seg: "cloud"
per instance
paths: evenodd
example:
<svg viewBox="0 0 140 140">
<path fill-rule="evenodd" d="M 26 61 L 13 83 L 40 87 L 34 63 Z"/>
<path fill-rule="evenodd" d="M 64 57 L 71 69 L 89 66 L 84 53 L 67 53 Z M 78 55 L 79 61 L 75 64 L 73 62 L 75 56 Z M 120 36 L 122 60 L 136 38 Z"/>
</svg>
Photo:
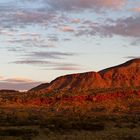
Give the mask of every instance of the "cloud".
<svg viewBox="0 0 140 140">
<path fill-rule="evenodd" d="M 25 32 L 18 33 L 13 32 L 12 36 L 9 38 L 7 37 L 5 41 L 5 42 L 9 44 L 9 46 L 13 46 L 20 47 L 23 51 L 23 49 L 32 48 L 30 47 L 35 48 L 50 48 L 55 47 L 54 44 L 57 40 L 57 35 L 55 39 L 55 36 L 49 36 L 48 38 L 40 33 L 35 32 L 37 33 L 31 32 L 33 33 Z"/>
<path fill-rule="evenodd" d="M 75 10 L 79 10 L 92 9 L 96 11 L 102 10 L 105 9 L 115 9 L 119 8 L 124 4 L 126 0 L 41 0 L 45 2 L 43 3 L 46 3 L 47 7 L 49 7 L 51 9 L 63 11 Z"/>
<path fill-rule="evenodd" d="M 36 11 L 38 10 L 30 11 L 25 10 L 27 11 L 22 11 L 20 10 L 13 14 L 12 19 L 13 20 L 17 21 L 15 22 L 22 24 L 20 25 L 25 24 L 35 24 L 39 23 L 44 24 L 42 23 L 46 24 L 48 23 L 56 17 L 56 14 L 55 14 L 48 12 Z"/>
<path fill-rule="evenodd" d="M 4 76 L 4 78 L 0 80 L 0 89 L 5 89 L 20 90 L 28 90 L 40 84 L 41 84 L 41 82 L 37 82 L 32 80 L 20 77 L 10 78 L 5 78 Z"/>
<path fill-rule="evenodd" d="M 58 36 L 55 34 L 50 35 L 48 36 L 48 40 L 52 42 L 58 42 L 59 40 Z"/>
<path fill-rule="evenodd" d="M 32 83 L 33 81 L 33 80 L 20 77 L 15 77 L 13 78 L 3 79 L 4 82 L 19 83 Z"/>
<path fill-rule="evenodd" d="M 29 65 L 42 67 L 49 70 L 77 70 L 81 69 L 81 66 L 78 65 L 73 63 L 65 62 L 59 60 L 66 60 L 66 57 L 71 57 L 79 54 L 75 53 L 69 52 L 67 52 L 48 51 L 40 51 L 34 52 L 35 51 L 28 53 L 26 52 L 23 56 L 22 54 L 22 59 L 17 61 L 15 61 L 12 63 L 19 64 Z M 54 60 L 56 61 L 50 61 L 50 59 Z"/>
<path fill-rule="evenodd" d="M 81 22 L 81 20 L 79 19 L 73 19 L 72 18 L 71 23 L 76 24 L 82 23 Z"/>
<path fill-rule="evenodd" d="M 87 21 L 83 23 L 83 24 L 75 34 L 77 36 L 81 36 L 85 35 L 94 36 L 107 37 L 111 37 L 116 35 L 117 36 L 126 37 L 130 39 L 133 41 L 138 43 L 140 39 L 140 16 L 130 16 L 132 17 L 120 18 L 116 20 L 108 19 L 103 22 L 105 23 L 95 23 L 91 21 Z"/>
<path fill-rule="evenodd" d="M 15 61 L 12 63 L 18 64 L 22 64 L 35 65 L 40 65 L 38 66 L 45 65 L 50 65 L 55 64 L 49 61 L 37 60 L 17 60 L 19 61 Z"/>
<path fill-rule="evenodd" d="M 109 36 L 115 35 L 119 35 L 125 37 L 140 37 L 140 16 L 135 16 L 131 17 L 128 17 L 124 19 L 123 17 L 123 19 L 119 19 L 113 23 L 115 25 L 105 25 L 101 27 L 106 35 L 111 35 Z"/>
<path fill-rule="evenodd" d="M 130 9 L 131 11 L 136 12 L 140 12 L 140 7 L 136 7 L 138 8 L 134 8 Z"/>
<path fill-rule="evenodd" d="M 0 80 L 3 80 L 5 78 L 2 76 L 0 76 Z"/>
<path fill-rule="evenodd" d="M 36 32 L 23 32 L 19 33 L 20 36 L 27 37 L 39 37 L 37 38 L 41 37 L 41 34 L 40 34 Z"/>
<path fill-rule="evenodd" d="M 12 37 L 13 35 L 14 34 L 10 31 L 3 28 L 0 28 L 0 35 L 9 36 L 7 37 Z"/>
<path fill-rule="evenodd" d="M 79 10 L 83 10 L 81 11 L 88 9 L 98 11 L 106 10 L 111 9 L 115 9 L 120 7 L 128 0 L 38 0 L 37 4 L 38 3 L 41 3 L 37 5 L 35 5 L 33 0 L 19 0 L 17 1 L 23 4 L 19 5 L 18 4 L 20 3 L 14 2 L 13 2 L 12 6 L 10 3 L 3 5 L 0 6 L 0 21 L 1 25 L 0 26 L 4 28 L 8 28 L 12 29 L 17 28 L 24 28 L 28 26 L 37 25 L 42 26 L 46 28 L 52 27 L 54 23 L 57 26 L 56 24 L 60 22 L 61 23 L 67 20 L 65 16 L 62 15 L 60 11 Z M 80 19 L 74 19 L 70 21 L 72 22 L 71 23 L 79 24 L 81 21 Z M 65 29 L 62 29 L 62 30 L 70 32 L 74 30 L 67 27 L 61 27 Z M 25 7 L 25 2 L 30 3 L 30 8 L 28 7 L 29 5 L 28 3 Z M 43 8 L 40 8 L 40 4 L 43 5 L 41 7 Z M 31 8 L 33 7 L 34 4 L 35 6 L 35 8 Z"/>
<path fill-rule="evenodd" d="M 16 8 L 12 10 L 11 9 L 7 9 L 7 11 L 4 10 L 0 12 L 0 18 L 1 26 L 7 28 L 11 28 L 11 30 L 14 26 L 15 28 L 17 27 L 22 28 L 28 25 L 38 24 L 45 25 L 45 26 L 49 25 L 50 21 L 51 21 L 56 18 L 57 15 L 53 13 L 48 12 L 44 12 L 35 10 L 30 10 L 32 11 L 25 9 L 27 10 L 20 9 L 16 9 Z"/>
<path fill-rule="evenodd" d="M 18 83 L 4 82 L 0 82 L 0 89 L 4 89 L 15 90 L 19 90 L 23 91 L 24 90 L 28 90 L 39 85 L 40 84 L 42 83 L 40 82 L 26 83 Z"/>
<path fill-rule="evenodd" d="M 18 38 L 12 38 L 7 40 L 7 43 L 14 44 L 18 45 L 16 44 L 18 44 L 25 47 L 25 48 L 29 47 L 27 48 L 33 47 L 31 48 L 36 47 L 42 48 L 43 46 L 43 48 L 46 47 L 48 48 L 49 47 L 54 47 L 53 43 L 49 41 L 45 38 L 41 37 L 36 37 L 32 36 L 32 37 Z"/>
<path fill-rule="evenodd" d="M 32 52 L 28 54 L 25 54 L 25 56 L 30 57 L 32 59 L 37 59 L 35 58 L 42 59 L 64 59 L 64 57 L 73 56 L 77 54 L 73 53 L 61 52 L 49 52 L 51 51 L 47 52 L 43 51 L 44 52 Z"/>
<path fill-rule="evenodd" d="M 74 32 L 75 31 L 73 27 L 69 26 L 61 26 L 63 27 L 59 27 L 59 30 L 63 32 Z"/>
<path fill-rule="evenodd" d="M 18 64 L 23 64 L 36 66 L 43 67 L 44 70 L 78 70 L 82 69 L 80 65 L 72 63 L 68 63 L 67 61 L 67 63 L 63 62 L 55 62 L 43 60 L 22 60 L 18 61 L 14 61 L 13 63 Z"/>
</svg>

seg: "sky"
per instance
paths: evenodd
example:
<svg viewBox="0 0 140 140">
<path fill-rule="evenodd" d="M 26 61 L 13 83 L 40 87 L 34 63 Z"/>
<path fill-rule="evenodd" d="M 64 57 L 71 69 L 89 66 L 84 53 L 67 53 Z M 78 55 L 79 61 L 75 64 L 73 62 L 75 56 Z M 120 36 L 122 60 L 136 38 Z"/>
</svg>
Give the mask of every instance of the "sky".
<svg viewBox="0 0 140 140">
<path fill-rule="evenodd" d="M 98 71 L 105 68 L 123 63 L 128 60 L 140 57 L 140 0 L 0 0 L 0 69 L 0 89 L 6 89 L 27 90 L 42 83 L 50 82 L 59 76 L 68 74 L 85 72 L 90 71 Z"/>
</svg>

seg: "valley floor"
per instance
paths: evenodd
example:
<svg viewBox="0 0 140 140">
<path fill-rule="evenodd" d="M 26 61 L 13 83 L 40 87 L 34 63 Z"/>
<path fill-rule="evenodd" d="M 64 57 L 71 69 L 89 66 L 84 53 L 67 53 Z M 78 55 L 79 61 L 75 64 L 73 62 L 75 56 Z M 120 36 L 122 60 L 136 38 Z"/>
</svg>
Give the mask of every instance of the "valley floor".
<svg viewBox="0 0 140 140">
<path fill-rule="evenodd" d="M 48 97 L 40 95 L 36 96 L 30 96 L 33 94 L 19 96 L 11 95 L 1 94 L 0 109 L 0 140 L 140 140 L 140 91 L 136 89 L 131 90 L 133 91 L 126 91 L 106 93 L 101 93 L 90 95 L 81 96 L 79 95 L 72 97 L 67 96 L 57 97 Z"/>
<path fill-rule="evenodd" d="M 75 114 L 75 116 L 66 115 L 64 114 L 61 116 L 48 116 L 47 115 L 43 110 L 43 109 L 39 112 L 38 108 L 4 108 L 0 108 L 0 140 L 140 140 L 140 115 L 139 113 L 134 115 L 135 114 L 101 114 L 98 112 L 96 116 L 78 116 L 78 114 Z M 44 119 L 43 116 L 46 116 Z"/>
</svg>

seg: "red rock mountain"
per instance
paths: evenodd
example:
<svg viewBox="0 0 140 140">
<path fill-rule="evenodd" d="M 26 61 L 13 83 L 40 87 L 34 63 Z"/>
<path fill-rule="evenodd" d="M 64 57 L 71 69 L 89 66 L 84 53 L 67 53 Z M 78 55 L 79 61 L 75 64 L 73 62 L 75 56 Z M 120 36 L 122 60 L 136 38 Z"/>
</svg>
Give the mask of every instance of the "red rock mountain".
<svg viewBox="0 0 140 140">
<path fill-rule="evenodd" d="M 68 75 L 59 77 L 55 79 L 55 80 L 48 84 L 43 84 L 38 86 L 38 87 L 31 89 L 31 91 L 43 91 L 41 92 L 52 91 L 67 90 L 69 91 L 74 90 L 78 91 L 85 90 L 104 89 L 113 88 L 134 87 L 136 87 L 140 86 L 140 59 L 132 59 L 134 60 L 127 61 L 127 62 L 120 65 L 105 69 L 98 72 L 90 72 L 75 74 Z"/>
</svg>

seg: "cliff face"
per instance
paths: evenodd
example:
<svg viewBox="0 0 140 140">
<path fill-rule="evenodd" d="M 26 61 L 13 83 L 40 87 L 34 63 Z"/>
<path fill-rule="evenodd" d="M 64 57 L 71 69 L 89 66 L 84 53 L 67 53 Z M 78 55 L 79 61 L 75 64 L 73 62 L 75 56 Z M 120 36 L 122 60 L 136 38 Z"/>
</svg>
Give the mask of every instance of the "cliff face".
<svg viewBox="0 0 140 140">
<path fill-rule="evenodd" d="M 89 72 L 87 73 L 78 74 L 63 76 L 58 78 L 52 82 L 51 82 L 49 87 L 48 88 L 48 89 L 67 90 L 71 90 L 78 89 L 80 90 L 84 89 L 85 90 L 95 88 L 101 88 L 105 86 L 105 83 L 100 74 L 95 72 Z"/>
<path fill-rule="evenodd" d="M 45 91 L 64 90 L 77 90 L 81 91 L 81 90 L 100 89 L 114 88 L 127 87 L 135 87 L 140 86 L 140 59 L 134 59 L 132 60 L 126 62 L 126 63 L 113 67 L 102 70 L 98 72 L 91 72 L 76 74 L 68 75 L 59 77 L 50 83 L 45 85 L 45 84 L 39 86 L 39 89 L 38 87 L 34 88 L 34 92 L 35 90 L 40 91 Z"/>
</svg>

